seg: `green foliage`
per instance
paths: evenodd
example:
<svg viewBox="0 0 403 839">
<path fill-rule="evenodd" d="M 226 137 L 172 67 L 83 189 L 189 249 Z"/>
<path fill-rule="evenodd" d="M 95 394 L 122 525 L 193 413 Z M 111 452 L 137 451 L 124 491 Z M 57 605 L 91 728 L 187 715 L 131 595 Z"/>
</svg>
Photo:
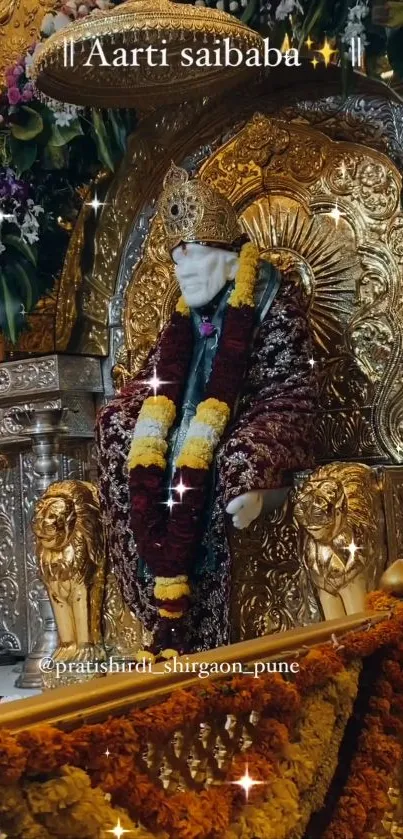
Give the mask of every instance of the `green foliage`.
<svg viewBox="0 0 403 839">
<path fill-rule="evenodd" d="M 44 124 L 41 116 L 35 108 L 24 105 L 18 110 L 19 122 L 14 122 L 11 126 L 11 135 L 18 140 L 25 141 L 29 141 L 37 137 L 43 132 Z"/>
<path fill-rule="evenodd" d="M 89 182 L 103 167 L 113 171 L 125 151 L 127 139 L 135 124 L 134 112 L 122 111 L 111 112 L 93 109 L 81 112 L 76 117 L 61 124 L 54 112 L 42 102 L 33 100 L 29 106 L 22 104 L 12 109 L 8 130 L 0 134 L 0 166 L 8 167 L 29 184 L 36 203 L 42 206 L 45 212 L 40 216 L 40 237 L 37 245 L 31 245 L 22 238 L 18 225 L 4 222 L 0 230 L 0 241 L 4 248 L 0 255 L 0 329 L 13 344 L 25 326 L 25 314 L 29 313 L 43 294 L 51 290 L 61 270 L 68 243 L 69 236 L 56 222 L 60 216 L 73 224 L 82 204 L 76 189 Z"/>
</svg>

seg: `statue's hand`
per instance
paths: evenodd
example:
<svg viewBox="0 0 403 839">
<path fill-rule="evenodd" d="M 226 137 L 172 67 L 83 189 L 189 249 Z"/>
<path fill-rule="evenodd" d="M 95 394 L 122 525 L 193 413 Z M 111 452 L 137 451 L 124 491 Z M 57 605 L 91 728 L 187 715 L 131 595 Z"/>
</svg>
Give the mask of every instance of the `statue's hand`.
<svg viewBox="0 0 403 839">
<path fill-rule="evenodd" d="M 263 505 L 263 492 L 259 491 L 250 491 L 231 501 L 226 508 L 226 512 L 232 516 L 232 521 L 235 528 L 239 529 L 243 529 L 249 526 L 261 513 Z"/>
<path fill-rule="evenodd" d="M 251 491 L 240 496 L 229 503 L 225 511 L 232 516 L 233 525 L 238 529 L 243 529 L 249 526 L 260 514 L 264 506 L 266 514 L 272 512 L 283 504 L 289 492 L 289 487 L 274 489 L 259 491 Z"/>
</svg>

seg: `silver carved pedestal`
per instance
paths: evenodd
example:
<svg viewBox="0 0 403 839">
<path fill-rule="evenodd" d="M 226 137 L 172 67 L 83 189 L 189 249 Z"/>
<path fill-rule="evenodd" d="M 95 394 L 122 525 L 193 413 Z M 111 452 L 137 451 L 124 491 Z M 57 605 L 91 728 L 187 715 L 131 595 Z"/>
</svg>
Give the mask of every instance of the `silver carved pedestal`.
<svg viewBox="0 0 403 839">
<path fill-rule="evenodd" d="M 37 458 L 32 449 L 32 441 L 26 428 L 26 411 L 57 410 L 68 409 L 66 420 L 67 430 L 59 439 L 59 452 L 53 452 L 54 480 L 75 479 L 96 481 L 96 469 L 93 440 L 96 409 L 103 399 L 104 390 L 99 359 L 63 355 L 42 357 L 0 363 L 0 649 L 20 657 L 27 656 L 34 647 L 44 625 L 48 633 L 50 617 L 43 599 L 44 588 L 40 579 L 31 522 L 36 502 L 46 485 L 49 466 L 45 462 L 49 453 L 42 449 L 43 460 L 35 475 L 33 466 Z"/>
<path fill-rule="evenodd" d="M 59 472 L 59 436 L 68 432 L 68 427 L 65 423 L 68 409 L 59 407 L 40 408 L 33 407 L 27 410 L 15 409 L 16 416 L 21 423 L 23 432 L 29 437 L 32 443 L 34 481 L 40 497 L 51 484 L 57 481 Z M 36 689 L 42 687 L 42 676 L 41 663 L 43 659 L 50 658 L 58 643 L 58 634 L 51 604 L 46 591 L 43 585 L 42 596 L 38 596 L 38 604 L 42 627 L 32 650 L 25 661 L 23 670 L 16 682 L 16 687 L 27 689 Z"/>
</svg>

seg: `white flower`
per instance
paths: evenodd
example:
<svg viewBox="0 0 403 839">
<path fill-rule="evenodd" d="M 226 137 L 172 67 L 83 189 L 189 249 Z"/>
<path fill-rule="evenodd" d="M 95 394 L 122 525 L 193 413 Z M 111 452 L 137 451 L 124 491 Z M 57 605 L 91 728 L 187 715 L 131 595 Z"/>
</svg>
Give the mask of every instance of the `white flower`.
<svg viewBox="0 0 403 839">
<path fill-rule="evenodd" d="M 351 44 L 351 39 L 361 37 L 364 47 L 367 42 L 364 19 L 368 16 L 369 12 L 368 1 L 364 0 L 364 2 L 357 2 L 356 5 L 349 9 L 346 25 L 342 38 L 343 42 L 346 44 Z"/>
<path fill-rule="evenodd" d="M 4 252 L 6 249 L 5 245 L 0 241 L 0 254 Z"/>
<path fill-rule="evenodd" d="M 303 10 L 298 0 L 281 0 L 281 1 L 275 12 L 275 16 L 277 20 L 283 20 L 287 18 L 290 14 L 294 14 L 298 11 L 303 13 Z"/>
<path fill-rule="evenodd" d="M 66 110 L 60 111 L 53 111 L 56 125 L 60 128 L 64 128 L 65 126 L 70 124 L 76 117 L 76 115 Z"/>
<path fill-rule="evenodd" d="M 37 216 L 44 212 L 44 208 L 40 205 L 36 205 L 32 199 L 28 199 L 27 201 L 27 205 L 29 209 L 30 212 L 35 216 Z"/>
<path fill-rule="evenodd" d="M 70 17 L 61 12 L 60 12 L 55 15 L 54 20 L 54 28 L 56 32 L 59 31 L 69 25 L 70 25 L 71 21 Z"/>
<path fill-rule="evenodd" d="M 361 20 L 368 15 L 369 9 L 366 3 L 358 3 L 349 10 L 348 17 L 352 19 L 354 18 Z"/>
<path fill-rule="evenodd" d="M 54 15 L 51 13 L 47 13 L 42 20 L 40 28 L 40 32 L 44 35 L 48 37 L 55 31 L 54 22 Z"/>
<path fill-rule="evenodd" d="M 30 244 L 32 244 L 39 240 L 39 224 L 36 218 L 32 213 L 28 211 L 25 215 L 24 220 L 20 228 L 21 232 L 22 238 Z"/>
<path fill-rule="evenodd" d="M 195 0 L 195 6 L 199 6 L 204 7 L 205 5 L 205 0 Z"/>
</svg>

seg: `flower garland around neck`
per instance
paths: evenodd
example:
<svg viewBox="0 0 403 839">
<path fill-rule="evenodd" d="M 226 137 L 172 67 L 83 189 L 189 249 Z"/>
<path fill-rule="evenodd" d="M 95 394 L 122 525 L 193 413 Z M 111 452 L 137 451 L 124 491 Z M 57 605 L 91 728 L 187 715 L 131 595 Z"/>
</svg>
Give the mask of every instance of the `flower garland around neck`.
<svg viewBox="0 0 403 839">
<path fill-rule="evenodd" d="M 240 390 L 246 367 L 255 318 L 254 293 L 258 271 L 259 255 L 257 247 L 248 242 L 241 250 L 235 286 L 228 299 L 221 336 L 203 401 L 198 404 L 175 465 L 171 499 L 167 502 L 164 491 L 169 432 L 177 418 L 192 355 L 193 339 L 190 312 L 182 296 L 160 342 L 160 354 L 156 375 L 158 379 L 158 395 L 150 396 L 144 400 L 135 425 L 128 461 L 132 526 L 139 554 L 146 562 L 155 578 L 154 593 L 160 621 L 167 628 L 188 610 L 191 591 L 188 576 L 202 532 L 202 516 L 206 501 L 210 470 L 215 451 L 227 426 Z"/>
</svg>

